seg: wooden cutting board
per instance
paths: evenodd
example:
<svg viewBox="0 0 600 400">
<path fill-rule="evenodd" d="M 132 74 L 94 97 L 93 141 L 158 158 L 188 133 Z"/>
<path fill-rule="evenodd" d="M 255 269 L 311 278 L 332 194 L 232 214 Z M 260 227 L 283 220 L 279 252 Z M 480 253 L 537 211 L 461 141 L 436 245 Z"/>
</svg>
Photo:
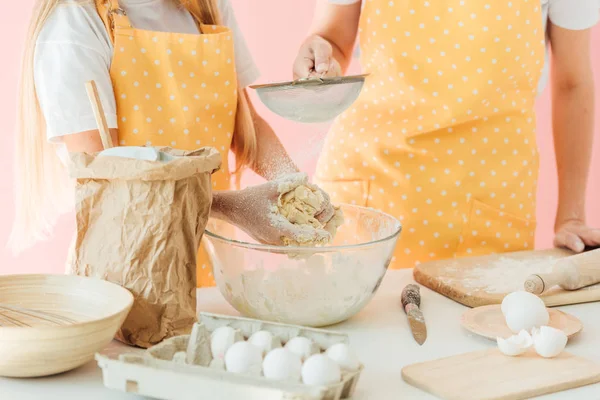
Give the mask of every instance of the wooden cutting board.
<svg viewBox="0 0 600 400">
<path fill-rule="evenodd" d="M 542 250 L 500 254 L 480 257 L 475 257 L 435 261 L 421 264 L 414 269 L 414 279 L 419 283 L 466 306 L 473 307 L 501 303 L 506 294 L 518 290 L 524 290 L 523 284 L 528 276 L 534 273 L 550 272 L 554 260 L 571 255 L 570 251 L 559 249 Z M 589 287 L 574 291 L 566 291 L 558 287 L 554 287 L 541 296 L 548 307 L 600 301 L 600 284 Z"/>
<path fill-rule="evenodd" d="M 473 352 L 408 366 L 402 370 L 402 378 L 409 384 L 445 400 L 520 400 L 575 388 L 600 382 L 600 366 L 590 361 L 565 352 L 553 359 L 545 359 L 536 355 L 534 351 L 518 357 L 506 357 L 496 349 Z"/>
</svg>

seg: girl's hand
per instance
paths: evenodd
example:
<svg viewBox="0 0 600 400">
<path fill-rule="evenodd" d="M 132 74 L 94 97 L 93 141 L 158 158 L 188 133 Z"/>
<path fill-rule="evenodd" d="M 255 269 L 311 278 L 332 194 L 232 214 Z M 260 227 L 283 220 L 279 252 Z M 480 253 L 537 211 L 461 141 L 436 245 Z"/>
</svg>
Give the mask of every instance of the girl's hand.
<svg viewBox="0 0 600 400">
<path fill-rule="evenodd" d="M 554 245 L 557 247 L 562 247 L 567 248 L 578 253 L 582 252 L 586 247 L 596 247 L 600 246 L 600 229 L 595 229 L 587 226 L 585 222 L 580 220 L 568 220 L 557 225 L 556 234 L 554 240 Z"/>
<path fill-rule="evenodd" d="M 331 202 L 330 196 L 326 192 L 316 185 L 312 184 L 309 184 L 309 180 L 307 174 L 300 172 L 282 175 L 281 175 L 272 182 L 278 185 L 282 182 L 285 182 L 289 188 L 294 188 L 300 186 L 300 185 L 309 186 L 314 190 L 318 190 L 321 194 L 324 200 L 322 204 L 315 217 L 318 221 L 324 225 L 328 223 L 335 214 L 335 210 Z M 277 204 L 276 200 L 275 204 Z"/>
<path fill-rule="evenodd" d="M 316 218 L 321 224 L 325 225 L 329 222 L 334 215 L 335 214 L 335 210 L 331 202 L 330 197 L 327 193 L 320 188 L 317 188 L 320 192 L 325 200 L 323 204 L 322 208 L 318 214 L 317 213 Z"/>
<path fill-rule="evenodd" d="M 332 45 L 325 39 L 317 35 L 313 35 L 306 40 L 301 47 L 293 66 L 293 71 L 294 79 L 313 77 L 336 77 L 342 75 L 342 70 L 338 61 L 334 58 Z"/>
</svg>

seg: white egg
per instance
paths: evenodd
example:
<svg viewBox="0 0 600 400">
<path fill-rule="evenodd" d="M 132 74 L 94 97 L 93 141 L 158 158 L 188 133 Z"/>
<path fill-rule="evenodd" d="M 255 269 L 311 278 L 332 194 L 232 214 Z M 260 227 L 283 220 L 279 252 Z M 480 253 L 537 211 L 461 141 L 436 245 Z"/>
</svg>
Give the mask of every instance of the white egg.
<svg viewBox="0 0 600 400">
<path fill-rule="evenodd" d="M 230 347 L 225 355 L 225 367 L 227 371 L 235 373 L 255 375 L 260 375 L 261 373 L 262 357 L 260 349 L 252 344 L 244 341 L 234 343 L 231 347 Z"/>
<path fill-rule="evenodd" d="M 211 341 L 210 345 L 213 358 L 223 358 L 230 347 L 235 343 L 243 340 L 242 333 L 228 326 L 224 326 L 216 329 L 212 332 L 211 337 Z"/>
<path fill-rule="evenodd" d="M 538 330 L 534 330 L 533 339 L 534 347 L 538 355 L 539 355 L 545 358 L 552 358 L 558 356 L 564 349 L 568 341 L 567 335 L 561 330 L 547 326 L 543 326 Z"/>
<path fill-rule="evenodd" d="M 182 351 L 174 354 L 172 358 L 172 361 L 176 363 L 181 363 L 185 364 L 186 362 L 186 352 Z"/>
<path fill-rule="evenodd" d="M 319 349 L 317 345 L 311 340 L 307 338 L 298 336 L 291 339 L 286 343 L 285 347 L 294 353 L 300 356 L 300 357 L 303 362 L 312 355 L 318 353 Z"/>
<path fill-rule="evenodd" d="M 348 345 L 344 343 L 339 343 L 334 345 L 333 345 L 326 350 L 326 355 L 338 364 L 342 370 L 349 371 L 357 371 L 360 367 L 360 363 L 357 357 L 354 352 L 350 349 Z"/>
<path fill-rule="evenodd" d="M 522 291 L 511 293 L 504 298 L 502 303 L 501 308 L 506 320 L 508 327 L 515 333 L 525 330 L 529 331 L 533 328 L 548 324 L 549 320 L 549 314 L 543 301 L 537 296 L 528 292 Z"/>
<path fill-rule="evenodd" d="M 268 379 L 281 381 L 298 382 L 300 381 L 302 366 L 302 361 L 298 355 L 285 348 L 276 348 L 267 353 L 262 364 L 263 370 L 263 375 Z"/>
<path fill-rule="evenodd" d="M 533 341 L 531 336 L 526 330 L 521 330 L 518 335 L 514 335 L 506 339 L 501 338 L 497 336 L 497 343 L 500 351 L 504 354 L 508 356 L 517 356 L 522 354 L 529 349 L 532 345 Z"/>
<path fill-rule="evenodd" d="M 210 361 L 209 368 L 219 370 L 225 370 L 225 363 L 223 359 L 221 358 L 216 358 Z"/>
<path fill-rule="evenodd" d="M 521 308 L 527 305 L 533 305 L 539 307 L 546 307 L 542 299 L 534 294 L 530 293 L 526 291 L 517 291 L 509 294 L 505 296 L 503 300 L 501 305 L 501 309 L 504 315 L 511 310 L 517 308 Z"/>
<path fill-rule="evenodd" d="M 263 357 L 269 352 L 273 349 L 281 347 L 281 341 L 278 337 L 273 335 L 271 332 L 262 330 L 264 331 L 258 331 L 251 335 L 248 341 L 257 347 L 261 349 Z"/>
<path fill-rule="evenodd" d="M 304 363 L 302 367 L 302 380 L 304 384 L 311 385 L 328 385 L 340 382 L 341 378 L 341 370 L 337 363 L 327 356 L 323 354 L 316 354 L 309 357 Z"/>
</svg>

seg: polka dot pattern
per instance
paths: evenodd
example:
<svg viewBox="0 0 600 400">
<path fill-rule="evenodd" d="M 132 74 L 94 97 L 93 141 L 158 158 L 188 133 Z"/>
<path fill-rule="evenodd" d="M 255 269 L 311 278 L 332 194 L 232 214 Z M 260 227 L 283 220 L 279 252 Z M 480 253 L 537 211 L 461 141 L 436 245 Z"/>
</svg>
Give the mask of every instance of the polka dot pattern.
<svg viewBox="0 0 600 400">
<path fill-rule="evenodd" d="M 543 67 L 544 41 L 539 0 L 517 0 L 497 2 L 487 0 L 411 1 L 364 0 L 359 29 L 363 70 L 370 74 L 357 102 L 336 120 L 327 138 L 317 169 L 317 180 L 335 201 L 377 208 L 396 216 L 404 225 L 391 268 L 410 268 L 422 262 L 438 259 L 532 248 L 535 228 L 535 199 L 538 164 L 538 151 L 536 146 L 534 105 L 537 83 Z"/>
<path fill-rule="evenodd" d="M 223 161 L 221 169 L 213 175 L 213 189 L 218 190 L 230 189 L 230 175 L 228 167 L 228 153 L 231 145 L 237 102 L 237 76 L 234 65 L 231 61 L 234 56 L 234 45 L 231 32 L 227 27 L 200 25 L 201 35 L 194 35 L 138 30 L 131 28 L 127 16 L 115 14 L 115 27 L 112 31 L 116 49 L 110 71 L 117 102 L 117 113 L 119 117 L 119 143 L 124 146 L 169 146 L 185 150 L 193 150 L 203 146 L 211 146 L 220 151 Z M 197 277 L 199 286 L 214 286 L 210 260 L 205 248 L 201 246 L 198 255 Z M 109 21 L 105 21 L 107 28 L 112 29 Z M 106 15 L 105 9 L 99 14 Z"/>
</svg>

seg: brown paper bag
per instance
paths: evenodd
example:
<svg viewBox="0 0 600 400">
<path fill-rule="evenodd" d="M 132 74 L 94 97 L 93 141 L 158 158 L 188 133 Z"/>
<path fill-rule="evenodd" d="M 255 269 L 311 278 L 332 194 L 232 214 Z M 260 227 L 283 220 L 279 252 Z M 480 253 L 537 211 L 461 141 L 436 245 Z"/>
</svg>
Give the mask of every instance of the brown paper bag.
<svg viewBox="0 0 600 400">
<path fill-rule="evenodd" d="M 209 148 L 188 152 L 166 148 L 157 150 L 180 157 L 167 162 L 138 160 L 118 157 L 98 156 L 80 153 L 71 155 L 70 175 L 77 180 L 75 192 L 77 231 L 74 249 L 70 257 L 70 269 L 73 274 L 101 278 L 118 284 L 133 292 L 135 301 L 130 314 L 115 337 L 125 343 L 147 348 L 169 337 L 188 333 L 196 319 L 196 259 L 199 246 L 209 215 L 212 199 L 210 175 L 220 167 L 221 159 L 217 150 Z"/>
</svg>

